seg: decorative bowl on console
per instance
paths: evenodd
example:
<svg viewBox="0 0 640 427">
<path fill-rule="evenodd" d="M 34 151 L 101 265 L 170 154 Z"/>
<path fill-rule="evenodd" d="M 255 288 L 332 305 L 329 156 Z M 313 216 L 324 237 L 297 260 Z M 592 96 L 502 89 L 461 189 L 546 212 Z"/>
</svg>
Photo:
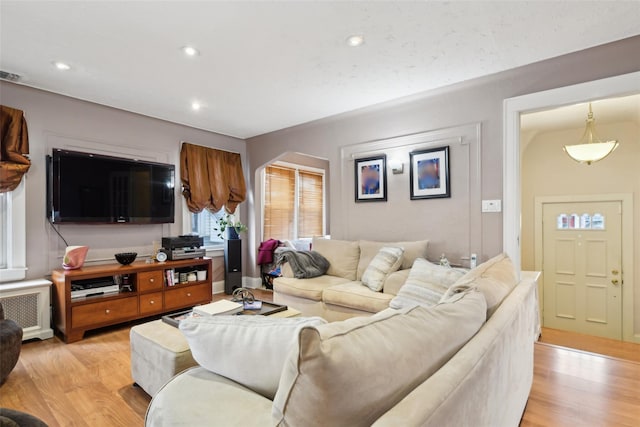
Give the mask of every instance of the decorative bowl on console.
<svg viewBox="0 0 640 427">
<path fill-rule="evenodd" d="M 115 257 L 118 262 L 123 265 L 128 265 L 132 263 L 136 258 L 138 253 L 134 252 L 125 252 L 123 253 L 119 253 L 115 254 Z"/>
</svg>

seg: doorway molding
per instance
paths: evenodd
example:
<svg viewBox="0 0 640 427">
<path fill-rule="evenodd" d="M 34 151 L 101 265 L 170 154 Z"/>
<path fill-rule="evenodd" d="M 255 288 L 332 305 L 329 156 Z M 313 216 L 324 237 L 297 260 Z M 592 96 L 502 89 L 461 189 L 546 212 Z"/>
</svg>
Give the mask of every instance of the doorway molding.
<svg viewBox="0 0 640 427">
<path fill-rule="evenodd" d="M 536 271 L 542 271 L 543 249 L 543 205 L 557 203 L 604 202 L 621 202 L 622 208 L 622 257 L 621 261 L 622 277 L 622 341 L 640 342 L 640 336 L 634 335 L 634 245 L 633 222 L 634 210 L 632 193 L 620 193 L 618 194 L 570 195 L 562 196 L 545 196 L 535 197 L 534 204 L 534 263 Z M 544 309 L 544 276 L 538 285 L 540 310 L 541 316 Z M 540 317 L 542 322 L 544 317 Z"/>
<path fill-rule="evenodd" d="M 568 105 L 593 101 L 598 99 L 623 96 L 640 93 L 640 71 L 636 72 L 520 96 L 503 100 L 503 250 L 510 256 L 519 271 L 521 266 L 520 242 L 521 226 L 521 209 L 520 118 L 520 114 L 555 108 Z"/>
<path fill-rule="evenodd" d="M 555 108 L 567 105 L 592 101 L 603 98 L 618 97 L 640 93 L 640 71 L 626 74 L 558 88 L 506 99 L 503 102 L 503 249 L 511 258 L 517 270 L 521 271 L 521 250 L 520 246 L 521 226 L 521 203 L 520 114 Z M 640 333 L 634 336 L 632 328 L 631 337 L 633 341 L 640 342 Z M 632 282 L 629 287 L 636 286 Z"/>
</svg>

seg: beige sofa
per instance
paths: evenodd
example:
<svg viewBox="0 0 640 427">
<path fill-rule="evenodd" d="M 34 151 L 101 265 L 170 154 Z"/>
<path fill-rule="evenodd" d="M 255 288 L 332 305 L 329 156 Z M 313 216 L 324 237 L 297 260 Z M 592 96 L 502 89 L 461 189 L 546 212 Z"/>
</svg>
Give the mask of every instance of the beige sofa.
<svg viewBox="0 0 640 427">
<path fill-rule="evenodd" d="M 304 316 L 318 316 L 330 321 L 338 321 L 357 316 L 370 316 L 389 307 L 389 303 L 397 293 L 407 277 L 415 258 L 426 258 L 427 254 L 428 240 L 408 242 L 378 242 L 362 240 L 354 241 L 314 238 L 311 247 L 329 260 L 330 266 L 326 275 L 308 279 L 296 279 L 287 264 L 282 265 L 283 277 L 276 278 L 273 283 L 274 287 L 274 302 L 292 307 L 302 312 Z M 385 281 L 382 292 L 374 292 L 360 282 L 364 272 L 378 252 L 384 245 L 404 248 L 402 263 L 399 270 L 390 274 Z"/>
<path fill-rule="evenodd" d="M 444 303 L 427 309 L 421 307 L 400 311 L 388 309 L 371 317 L 357 318 L 302 329 L 285 362 L 274 399 L 270 399 L 238 383 L 200 367 L 193 368 L 177 376 L 164 386 L 151 402 L 146 417 L 146 426 L 204 425 L 249 426 L 404 426 L 509 427 L 518 425 L 527 401 L 533 378 L 533 345 L 538 336 L 537 274 L 523 274 L 518 284 L 510 260 L 496 260 L 489 266 L 482 265 L 468 273 L 458 286 L 471 288 Z M 260 363 L 256 362 L 257 376 L 260 371 Z"/>
</svg>

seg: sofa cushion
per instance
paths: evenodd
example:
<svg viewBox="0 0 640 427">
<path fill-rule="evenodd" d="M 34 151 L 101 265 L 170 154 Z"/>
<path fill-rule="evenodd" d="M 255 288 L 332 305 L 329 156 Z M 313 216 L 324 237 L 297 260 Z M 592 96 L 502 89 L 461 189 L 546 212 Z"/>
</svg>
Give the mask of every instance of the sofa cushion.
<svg viewBox="0 0 640 427">
<path fill-rule="evenodd" d="M 404 270 L 400 270 L 390 274 L 386 280 L 383 287 L 383 292 L 387 294 L 393 295 L 397 295 L 399 291 L 406 281 L 410 272 L 410 269 L 406 269 Z"/>
<path fill-rule="evenodd" d="M 374 258 L 382 247 L 401 247 L 404 251 L 402 264 L 400 267 L 401 270 L 410 269 L 416 258 L 426 258 L 427 254 L 428 240 L 405 242 L 383 242 L 359 240 L 360 252 L 360 257 L 357 270 L 357 276 L 356 280 L 361 280 L 363 274 L 373 258 Z"/>
<path fill-rule="evenodd" d="M 287 262 L 284 263 L 280 265 L 281 271 L 281 277 L 291 278 L 295 278 L 293 271 L 291 267 Z"/>
<path fill-rule="evenodd" d="M 323 292 L 323 301 L 327 304 L 331 304 L 372 313 L 376 313 L 389 307 L 389 303 L 394 296 L 382 293 L 373 291 L 359 282 L 349 282 L 344 284 L 339 285 L 328 288 Z"/>
<path fill-rule="evenodd" d="M 390 308 L 399 309 L 420 305 L 427 307 L 432 306 L 438 303 L 449 287 L 465 274 L 463 271 L 434 264 L 422 258 L 415 259 L 415 261 L 406 281 L 390 304 Z"/>
<path fill-rule="evenodd" d="M 507 295 L 511 292 L 518 282 L 518 278 L 516 269 L 508 255 L 504 254 L 498 255 L 468 272 L 455 283 L 456 286 L 475 286 L 484 295 L 487 302 L 487 317 L 491 316 L 499 306 Z"/>
<path fill-rule="evenodd" d="M 150 404 L 145 419 L 145 426 L 162 427 L 216 425 L 251 427 L 261 427 L 270 425 L 272 421 L 271 411 L 272 401 L 228 379 L 211 372 L 201 367 L 195 367 L 176 376 L 167 383 L 153 399 Z M 250 407 L 250 415 L 240 416 L 246 412 Z"/>
<path fill-rule="evenodd" d="M 319 325 L 327 322 L 318 317 L 306 318 L 273 318 L 266 316 L 205 316 L 196 318 L 189 318 L 181 321 L 179 327 L 187 339 L 193 356 L 198 364 L 210 371 L 230 379 L 270 399 L 275 395 L 285 359 L 297 336 L 299 329 L 305 326 Z"/>
<path fill-rule="evenodd" d="M 382 291 L 384 283 L 390 274 L 398 270 L 402 263 L 404 249 L 397 247 L 383 247 L 373 259 L 365 271 L 362 276 L 362 283 L 373 291 L 378 292 Z"/>
<path fill-rule="evenodd" d="M 325 275 L 307 279 L 299 279 L 283 277 L 279 277 L 273 280 L 274 291 L 280 293 L 298 297 L 305 298 L 315 301 L 322 301 L 323 291 L 328 288 L 337 285 L 350 282 L 349 280 L 340 277 Z"/>
<path fill-rule="evenodd" d="M 430 308 L 418 307 L 402 311 L 386 311 L 367 318 L 353 318 L 346 321 L 302 328 L 297 342 L 285 363 L 279 387 L 274 400 L 273 413 L 275 422 L 282 426 L 369 426 L 448 361 L 480 328 L 485 321 L 486 304 L 481 293 L 474 292 L 451 304 L 443 304 Z"/>
<path fill-rule="evenodd" d="M 356 275 L 358 264 L 360 257 L 360 249 L 358 241 L 348 241 L 319 238 L 314 238 L 312 244 L 313 249 L 325 257 L 330 263 L 327 274 L 332 276 L 341 277 L 350 280 L 356 280 Z"/>
</svg>

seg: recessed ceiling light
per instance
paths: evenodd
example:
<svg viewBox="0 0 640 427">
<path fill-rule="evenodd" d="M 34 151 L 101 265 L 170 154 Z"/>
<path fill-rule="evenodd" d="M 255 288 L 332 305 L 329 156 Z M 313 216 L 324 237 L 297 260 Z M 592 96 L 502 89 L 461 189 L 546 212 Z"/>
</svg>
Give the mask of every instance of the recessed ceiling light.
<svg viewBox="0 0 640 427">
<path fill-rule="evenodd" d="M 199 51 L 195 48 L 191 46 L 183 46 L 182 49 L 183 53 L 188 56 L 195 56 L 199 55 Z"/>
<path fill-rule="evenodd" d="M 201 109 L 202 107 L 200 103 L 198 102 L 192 102 L 191 106 L 192 110 L 197 111 Z"/>
<path fill-rule="evenodd" d="M 71 67 L 69 64 L 59 61 L 54 61 L 53 64 L 57 69 L 62 71 L 66 71 L 71 69 Z"/>
<path fill-rule="evenodd" d="M 364 42 L 364 36 L 362 35 L 352 35 L 348 37 L 346 41 L 348 46 L 352 47 L 356 47 L 361 46 Z"/>
</svg>

